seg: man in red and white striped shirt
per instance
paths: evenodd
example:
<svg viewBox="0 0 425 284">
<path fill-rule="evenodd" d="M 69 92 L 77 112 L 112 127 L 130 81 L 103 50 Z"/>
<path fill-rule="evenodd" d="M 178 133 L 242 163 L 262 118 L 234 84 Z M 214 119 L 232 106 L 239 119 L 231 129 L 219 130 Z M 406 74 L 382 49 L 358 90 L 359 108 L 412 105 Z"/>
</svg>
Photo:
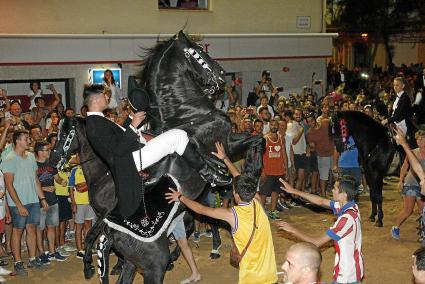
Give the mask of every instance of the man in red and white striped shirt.
<svg viewBox="0 0 425 284">
<path fill-rule="evenodd" d="M 363 257 L 361 251 L 362 238 L 360 213 L 357 205 L 354 201 L 356 193 L 355 180 L 349 176 L 343 176 L 336 181 L 332 190 L 334 200 L 330 200 L 311 194 L 299 191 L 295 189 L 285 181 L 281 180 L 283 185 L 282 189 L 290 194 L 296 195 L 313 203 L 320 206 L 330 208 L 337 217 L 337 222 L 320 237 L 311 237 L 307 235 L 291 225 L 285 222 L 280 222 L 279 227 L 284 230 L 293 234 L 297 237 L 304 241 L 312 243 L 319 247 L 331 240 L 333 240 L 336 252 L 333 279 L 333 284 L 347 283 L 354 284 L 360 283 L 364 275 L 364 268 Z"/>
</svg>

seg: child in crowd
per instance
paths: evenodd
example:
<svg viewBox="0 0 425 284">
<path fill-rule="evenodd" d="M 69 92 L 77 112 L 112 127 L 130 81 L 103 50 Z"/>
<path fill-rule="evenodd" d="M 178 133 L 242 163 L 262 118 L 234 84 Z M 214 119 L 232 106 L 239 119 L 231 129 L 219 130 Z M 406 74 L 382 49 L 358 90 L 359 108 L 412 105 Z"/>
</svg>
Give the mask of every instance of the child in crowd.
<svg viewBox="0 0 425 284">
<path fill-rule="evenodd" d="M 92 208 L 89 204 L 88 188 L 81 165 L 80 164 L 79 156 L 77 153 L 76 158 L 77 162 L 77 166 L 72 169 L 69 181 L 69 186 L 74 194 L 71 194 L 72 208 L 73 213 L 75 213 L 75 222 L 76 226 L 75 235 L 77 250 L 77 258 L 82 259 L 84 255 L 83 244 L 82 246 L 83 232 L 83 228 L 85 236 L 92 226 L 92 223 L 96 216 Z"/>
</svg>

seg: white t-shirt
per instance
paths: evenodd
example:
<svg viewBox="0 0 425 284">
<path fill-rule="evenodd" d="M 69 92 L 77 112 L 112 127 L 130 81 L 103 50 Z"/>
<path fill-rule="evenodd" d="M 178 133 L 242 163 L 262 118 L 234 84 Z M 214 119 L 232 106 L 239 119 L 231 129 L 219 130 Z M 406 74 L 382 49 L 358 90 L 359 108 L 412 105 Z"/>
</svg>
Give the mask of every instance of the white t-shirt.
<svg viewBox="0 0 425 284">
<path fill-rule="evenodd" d="M 302 124 L 295 121 L 293 121 L 287 124 L 287 130 L 286 134 L 291 136 L 294 137 L 300 132 L 303 127 Z M 299 155 L 307 153 L 306 152 L 306 141 L 305 136 L 303 133 L 297 144 L 293 145 L 293 150 L 295 155 Z"/>
<path fill-rule="evenodd" d="M 35 98 L 40 97 L 42 97 L 42 90 L 40 89 L 36 92 L 38 93 L 34 93 L 34 91 L 32 90 L 29 91 L 27 95 L 29 97 L 31 97 L 30 102 L 31 102 L 30 106 L 30 110 L 36 106 L 35 103 Z"/>
</svg>

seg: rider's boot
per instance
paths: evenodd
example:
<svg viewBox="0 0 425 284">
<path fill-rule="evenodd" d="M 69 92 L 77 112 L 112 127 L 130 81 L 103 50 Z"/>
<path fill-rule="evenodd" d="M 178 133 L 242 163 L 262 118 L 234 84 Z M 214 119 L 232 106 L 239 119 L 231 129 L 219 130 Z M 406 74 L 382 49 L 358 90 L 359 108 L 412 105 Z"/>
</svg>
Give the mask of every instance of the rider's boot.
<svg viewBox="0 0 425 284">
<path fill-rule="evenodd" d="M 182 156 L 189 164 L 193 168 L 198 171 L 200 175 L 205 181 L 209 183 L 213 186 L 217 185 L 218 186 L 222 186 L 230 184 L 233 180 L 231 178 L 221 173 L 217 170 L 209 166 L 208 165 L 205 160 L 193 147 L 189 142 Z"/>
</svg>

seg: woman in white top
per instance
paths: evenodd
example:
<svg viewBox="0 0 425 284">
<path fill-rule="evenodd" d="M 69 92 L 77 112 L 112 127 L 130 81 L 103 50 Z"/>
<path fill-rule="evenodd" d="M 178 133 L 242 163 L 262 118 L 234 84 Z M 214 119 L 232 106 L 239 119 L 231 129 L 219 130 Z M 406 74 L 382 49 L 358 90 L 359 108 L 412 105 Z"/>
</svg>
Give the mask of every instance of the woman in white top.
<svg viewBox="0 0 425 284">
<path fill-rule="evenodd" d="M 42 95 L 41 85 L 39 81 L 32 81 L 34 82 L 30 82 L 30 90 L 27 95 L 30 99 L 31 104 L 30 105 L 30 109 L 31 111 L 34 106 L 35 108 L 35 98 L 43 96 Z"/>
<path fill-rule="evenodd" d="M 104 75 L 103 79 L 104 81 L 103 85 L 107 87 L 111 90 L 111 96 L 109 106 L 112 109 L 118 107 L 118 102 L 121 97 L 121 93 L 120 88 L 116 86 L 115 81 L 113 74 L 111 70 L 108 69 L 104 71 Z"/>
</svg>

